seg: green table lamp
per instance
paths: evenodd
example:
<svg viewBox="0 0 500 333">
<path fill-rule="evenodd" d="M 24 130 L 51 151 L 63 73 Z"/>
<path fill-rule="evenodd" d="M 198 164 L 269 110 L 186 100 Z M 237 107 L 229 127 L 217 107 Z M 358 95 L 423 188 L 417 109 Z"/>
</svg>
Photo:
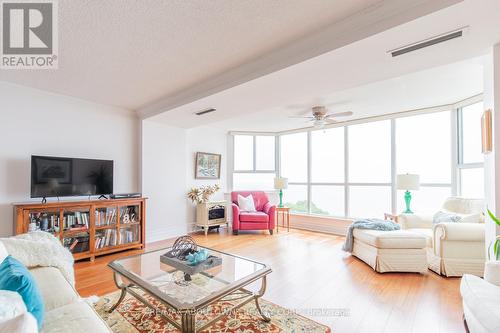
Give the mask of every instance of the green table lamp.
<svg viewBox="0 0 500 333">
<path fill-rule="evenodd" d="M 274 179 L 274 188 L 279 190 L 279 196 L 280 200 L 278 208 L 279 207 L 283 207 L 282 196 L 283 198 L 283 189 L 286 189 L 288 185 L 288 179 L 286 178 L 281 177 L 277 177 L 275 178 Z"/>
<path fill-rule="evenodd" d="M 404 198 L 406 205 L 406 210 L 402 213 L 407 214 L 414 214 L 410 208 L 411 196 L 410 190 L 419 190 L 420 186 L 420 182 L 419 175 L 413 174 L 402 174 L 397 176 L 397 190 L 406 190 Z"/>
</svg>

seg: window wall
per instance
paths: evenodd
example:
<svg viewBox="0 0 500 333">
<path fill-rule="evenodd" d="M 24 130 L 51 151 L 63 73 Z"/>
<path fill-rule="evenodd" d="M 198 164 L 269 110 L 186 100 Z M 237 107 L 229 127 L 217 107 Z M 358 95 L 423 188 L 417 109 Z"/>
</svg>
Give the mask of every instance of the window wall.
<svg viewBox="0 0 500 333">
<path fill-rule="evenodd" d="M 284 202 L 293 212 L 341 217 L 383 217 L 384 213 L 396 213 L 404 210 L 404 192 L 396 190 L 396 174 L 411 173 L 420 174 L 421 186 L 420 191 L 412 191 L 412 210 L 419 213 L 431 214 L 437 211 L 445 199 L 453 194 L 471 197 L 483 197 L 483 157 L 481 153 L 480 120 L 483 108 L 482 103 L 474 103 L 454 110 L 420 114 L 404 115 L 398 118 L 382 120 L 324 129 L 312 129 L 294 133 L 280 133 L 275 136 L 234 135 L 234 158 L 233 189 L 262 189 L 273 190 L 273 178 L 277 175 L 288 178 L 289 186 L 284 192 Z"/>
</svg>

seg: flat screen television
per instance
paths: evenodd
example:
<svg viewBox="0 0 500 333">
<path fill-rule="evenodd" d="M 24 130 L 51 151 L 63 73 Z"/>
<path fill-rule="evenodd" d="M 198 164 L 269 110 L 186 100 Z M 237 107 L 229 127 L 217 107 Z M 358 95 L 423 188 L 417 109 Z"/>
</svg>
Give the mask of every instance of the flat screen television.
<svg viewBox="0 0 500 333">
<path fill-rule="evenodd" d="M 79 196 L 104 195 L 113 193 L 113 168 L 114 164 L 112 160 L 102 160 L 73 158 L 42 156 L 31 156 L 31 198 Z"/>
</svg>

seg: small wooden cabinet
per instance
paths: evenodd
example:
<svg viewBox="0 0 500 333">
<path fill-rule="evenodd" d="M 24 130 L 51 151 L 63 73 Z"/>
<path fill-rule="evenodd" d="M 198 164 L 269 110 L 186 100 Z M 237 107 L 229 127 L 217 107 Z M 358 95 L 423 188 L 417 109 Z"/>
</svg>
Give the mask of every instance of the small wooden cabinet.
<svg viewBox="0 0 500 333">
<path fill-rule="evenodd" d="M 196 215 L 196 225 L 203 228 L 206 236 L 210 227 L 216 227 L 218 228 L 222 225 L 227 225 L 226 201 L 214 201 L 210 202 L 197 204 Z"/>
<path fill-rule="evenodd" d="M 14 204 L 14 226 L 15 234 L 25 233 L 34 230 L 41 230 L 51 233 L 61 240 L 62 244 L 72 252 L 75 260 L 87 258 L 93 260 L 96 256 L 133 248 L 144 248 L 145 242 L 145 226 L 146 198 L 129 198 L 122 199 L 73 201 L 42 203 L 32 203 Z"/>
</svg>

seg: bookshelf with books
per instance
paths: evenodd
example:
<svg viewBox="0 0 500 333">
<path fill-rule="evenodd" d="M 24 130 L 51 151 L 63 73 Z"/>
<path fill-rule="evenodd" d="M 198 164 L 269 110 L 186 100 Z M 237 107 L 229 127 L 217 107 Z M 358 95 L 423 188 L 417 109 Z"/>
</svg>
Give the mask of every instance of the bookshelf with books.
<svg viewBox="0 0 500 333">
<path fill-rule="evenodd" d="M 128 244 L 138 242 L 139 238 L 140 230 L 140 225 L 136 224 L 132 224 L 134 225 L 122 225 L 120 228 L 120 245 Z"/>
<path fill-rule="evenodd" d="M 60 212 L 57 210 L 47 211 L 41 210 L 43 211 L 31 211 L 29 215 L 29 222 L 31 227 L 31 231 L 39 230 L 48 232 L 58 236 L 60 229 Z"/>
<path fill-rule="evenodd" d="M 111 227 L 116 225 L 117 217 L 117 207 L 98 207 L 95 211 L 95 225 L 97 228 L 102 227 Z"/>
<path fill-rule="evenodd" d="M 49 232 L 60 239 L 63 245 L 73 253 L 75 260 L 87 258 L 93 260 L 95 256 L 133 248 L 144 248 L 145 240 L 145 208 L 146 198 L 131 198 L 127 199 L 117 199 L 74 201 L 42 203 L 34 203 L 14 204 L 14 226 L 16 234 L 39 230 Z"/>
<path fill-rule="evenodd" d="M 97 230 L 95 234 L 94 245 L 94 249 L 97 251 L 102 249 L 116 246 L 118 244 L 117 235 L 116 229 L 111 229 L 107 228 L 109 229 Z"/>
</svg>

